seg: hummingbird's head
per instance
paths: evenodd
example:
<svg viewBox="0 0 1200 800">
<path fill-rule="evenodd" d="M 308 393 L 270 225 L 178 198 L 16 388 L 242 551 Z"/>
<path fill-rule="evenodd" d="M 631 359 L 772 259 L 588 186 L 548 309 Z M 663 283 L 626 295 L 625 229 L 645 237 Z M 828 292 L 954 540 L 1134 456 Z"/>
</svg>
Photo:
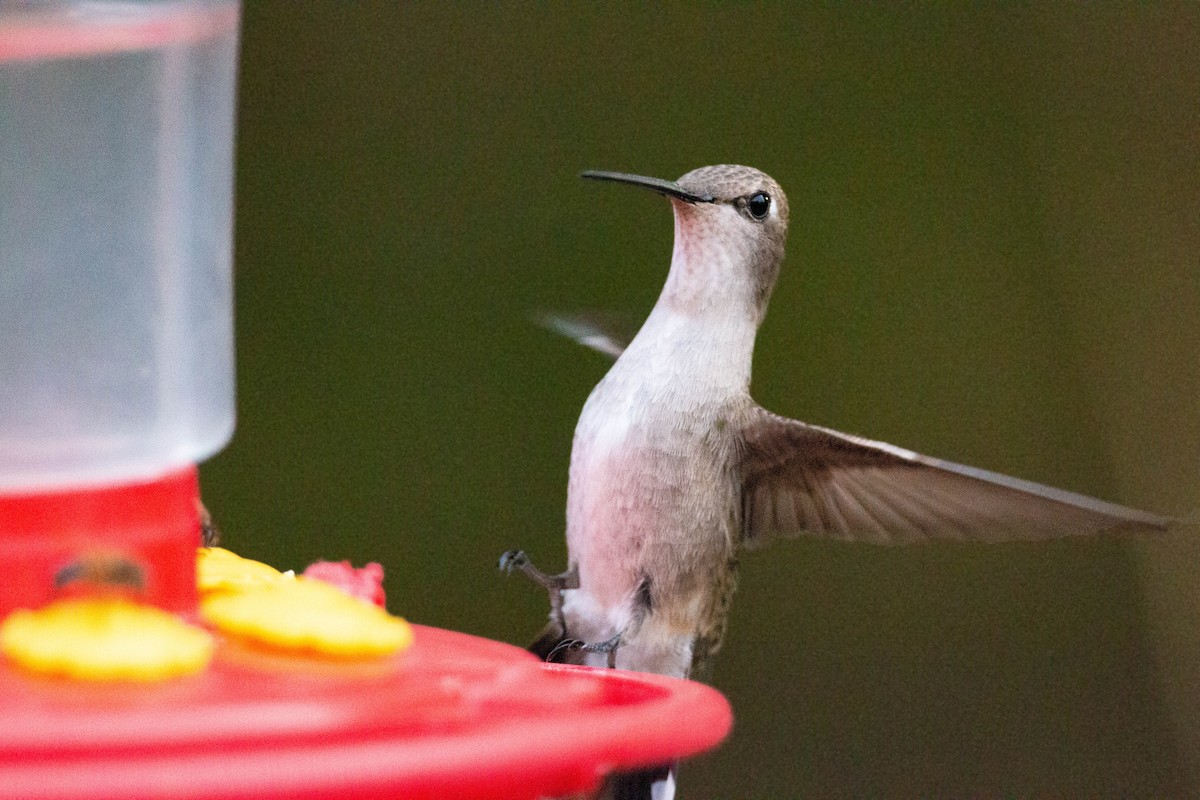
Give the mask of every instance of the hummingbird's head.
<svg viewBox="0 0 1200 800">
<path fill-rule="evenodd" d="M 623 182 L 648 188 L 668 197 L 674 207 L 676 222 L 675 254 L 663 297 L 686 310 L 746 308 L 758 323 L 762 319 L 784 255 L 788 217 L 787 199 L 776 180 L 755 168 L 736 165 L 715 165 L 692 170 L 674 182 L 621 173 L 589 171 L 583 177 Z"/>
</svg>

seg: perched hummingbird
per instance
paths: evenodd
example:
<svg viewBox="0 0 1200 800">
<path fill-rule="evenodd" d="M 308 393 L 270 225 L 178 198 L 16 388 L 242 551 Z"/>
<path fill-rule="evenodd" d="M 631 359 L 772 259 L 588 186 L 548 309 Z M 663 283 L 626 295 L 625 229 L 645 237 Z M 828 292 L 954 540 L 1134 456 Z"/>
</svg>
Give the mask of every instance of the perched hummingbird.
<svg viewBox="0 0 1200 800">
<path fill-rule="evenodd" d="M 521 569 L 551 590 L 551 620 L 532 650 L 552 659 L 703 679 L 721 643 L 737 575 L 739 550 L 782 536 L 813 536 L 886 544 L 942 539 L 981 541 L 1031 539 L 1123 529 L 1165 529 L 1168 519 L 1081 495 L 921 455 L 907 450 L 775 415 L 756 404 L 749 393 L 754 342 L 784 256 L 789 211 L 786 196 L 772 177 L 747 166 L 722 165 L 698 168 L 674 182 L 620 173 L 589 171 L 583 177 L 645 187 L 667 197 L 674 210 L 675 244 L 666 284 L 646 322 L 625 349 L 602 337 L 578 337 L 619 358 L 588 398 L 575 431 L 569 477 L 567 519 L 568 571 L 555 577 L 539 572 L 518 552 L 505 553 L 501 566 Z"/>
</svg>

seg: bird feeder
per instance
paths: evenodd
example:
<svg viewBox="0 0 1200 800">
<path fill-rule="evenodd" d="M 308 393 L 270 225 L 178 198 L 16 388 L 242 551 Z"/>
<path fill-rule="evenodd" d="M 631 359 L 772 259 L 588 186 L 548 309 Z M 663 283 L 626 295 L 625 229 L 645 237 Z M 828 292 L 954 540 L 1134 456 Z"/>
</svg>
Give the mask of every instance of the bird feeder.
<svg viewBox="0 0 1200 800">
<path fill-rule="evenodd" d="M 385 631 L 385 645 L 356 652 L 257 640 L 201 619 L 196 563 L 201 521 L 196 465 L 226 445 L 234 428 L 232 285 L 232 180 L 235 77 L 240 7 L 229 0 L 137 2 L 34 2 L 0 4 L 0 561 L 6 569 L 0 584 L 0 797 L 91 798 L 543 797 L 593 791 L 607 772 L 669 762 L 716 745 L 732 724 L 728 703 L 707 686 L 655 676 L 547 665 L 508 645 L 403 622 L 331 588 L 308 586 L 324 613 L 340 603 Z M 285 575 L 255 577 L 267 593 L 293 591 Z"/>
</svg>

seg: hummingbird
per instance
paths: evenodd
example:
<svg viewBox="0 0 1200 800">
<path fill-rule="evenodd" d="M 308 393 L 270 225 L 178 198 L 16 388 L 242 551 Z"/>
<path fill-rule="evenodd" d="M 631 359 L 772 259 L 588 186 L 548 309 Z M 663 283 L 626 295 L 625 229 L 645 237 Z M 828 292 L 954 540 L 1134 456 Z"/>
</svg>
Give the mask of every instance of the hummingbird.
<svg viewBox="0 0 1200 800">
<path fill-rule="evenodd" d="M 673 181 L 616 172 L 586 171 L 582 177 L 646 188 L 667 198 L 674 211 L 674 249 L 664 287 L 647 319 L 627 347 L 592 329 L 576 327 L 577 339 L 618 358 L 586 400 L 575 431 L 570 462 L 566 519 L 568 570 L 556 576 L 541 572 L 518 550 L 504 554 L 500 566 L 525 573 L 550 590 L 551 612 L 548 626 L 531 650 L 550 660 L 706 679 L 723 638 L 737 580 L 739 552 L 781 537 L 809 536 L 881 544 L 950 540 L 992 542 L 1122 530 L 1164 530 L 1169 519 L 1078 494 L 923 455 L 892 445 L 779 416 L 759 406 L 749 394 L 754 344 L 784 257 L 789 215 L 788 201 L 778 182 L 757 169 L 734 164 L 698 168 Z"/>
</svg>

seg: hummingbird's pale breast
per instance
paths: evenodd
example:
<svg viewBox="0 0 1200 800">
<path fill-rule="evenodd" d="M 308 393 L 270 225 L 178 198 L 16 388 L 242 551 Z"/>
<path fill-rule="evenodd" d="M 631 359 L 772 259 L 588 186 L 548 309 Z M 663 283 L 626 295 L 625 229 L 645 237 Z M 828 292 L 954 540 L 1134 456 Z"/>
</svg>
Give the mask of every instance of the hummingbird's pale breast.
<svg viewBox="0 0 1200 800">
<path fill-rule="evenodd" d="M 616 666 L 682 676 L 690 673 L 695 638 L 723 624 L 724 591 L 732 591 L 740 532 L 738 481 L 732 472 L 734 439 L 729 432 L 752 405 L 743 381 L 728 381 L 729 372 L 714 373 L 705 367 L 709 358 L 730 361 L 747 343 L 661 307 L 588 399 L 576 428 L 568 489 L 567 538 L 571 564 L 579 568 L 580 588 L 564 595 L 564 611 L 571 636 L 594 642 L 622 634 Z M 590 663 L 605 664 L 605 654 L 590 654 Z"/>
</svg>

